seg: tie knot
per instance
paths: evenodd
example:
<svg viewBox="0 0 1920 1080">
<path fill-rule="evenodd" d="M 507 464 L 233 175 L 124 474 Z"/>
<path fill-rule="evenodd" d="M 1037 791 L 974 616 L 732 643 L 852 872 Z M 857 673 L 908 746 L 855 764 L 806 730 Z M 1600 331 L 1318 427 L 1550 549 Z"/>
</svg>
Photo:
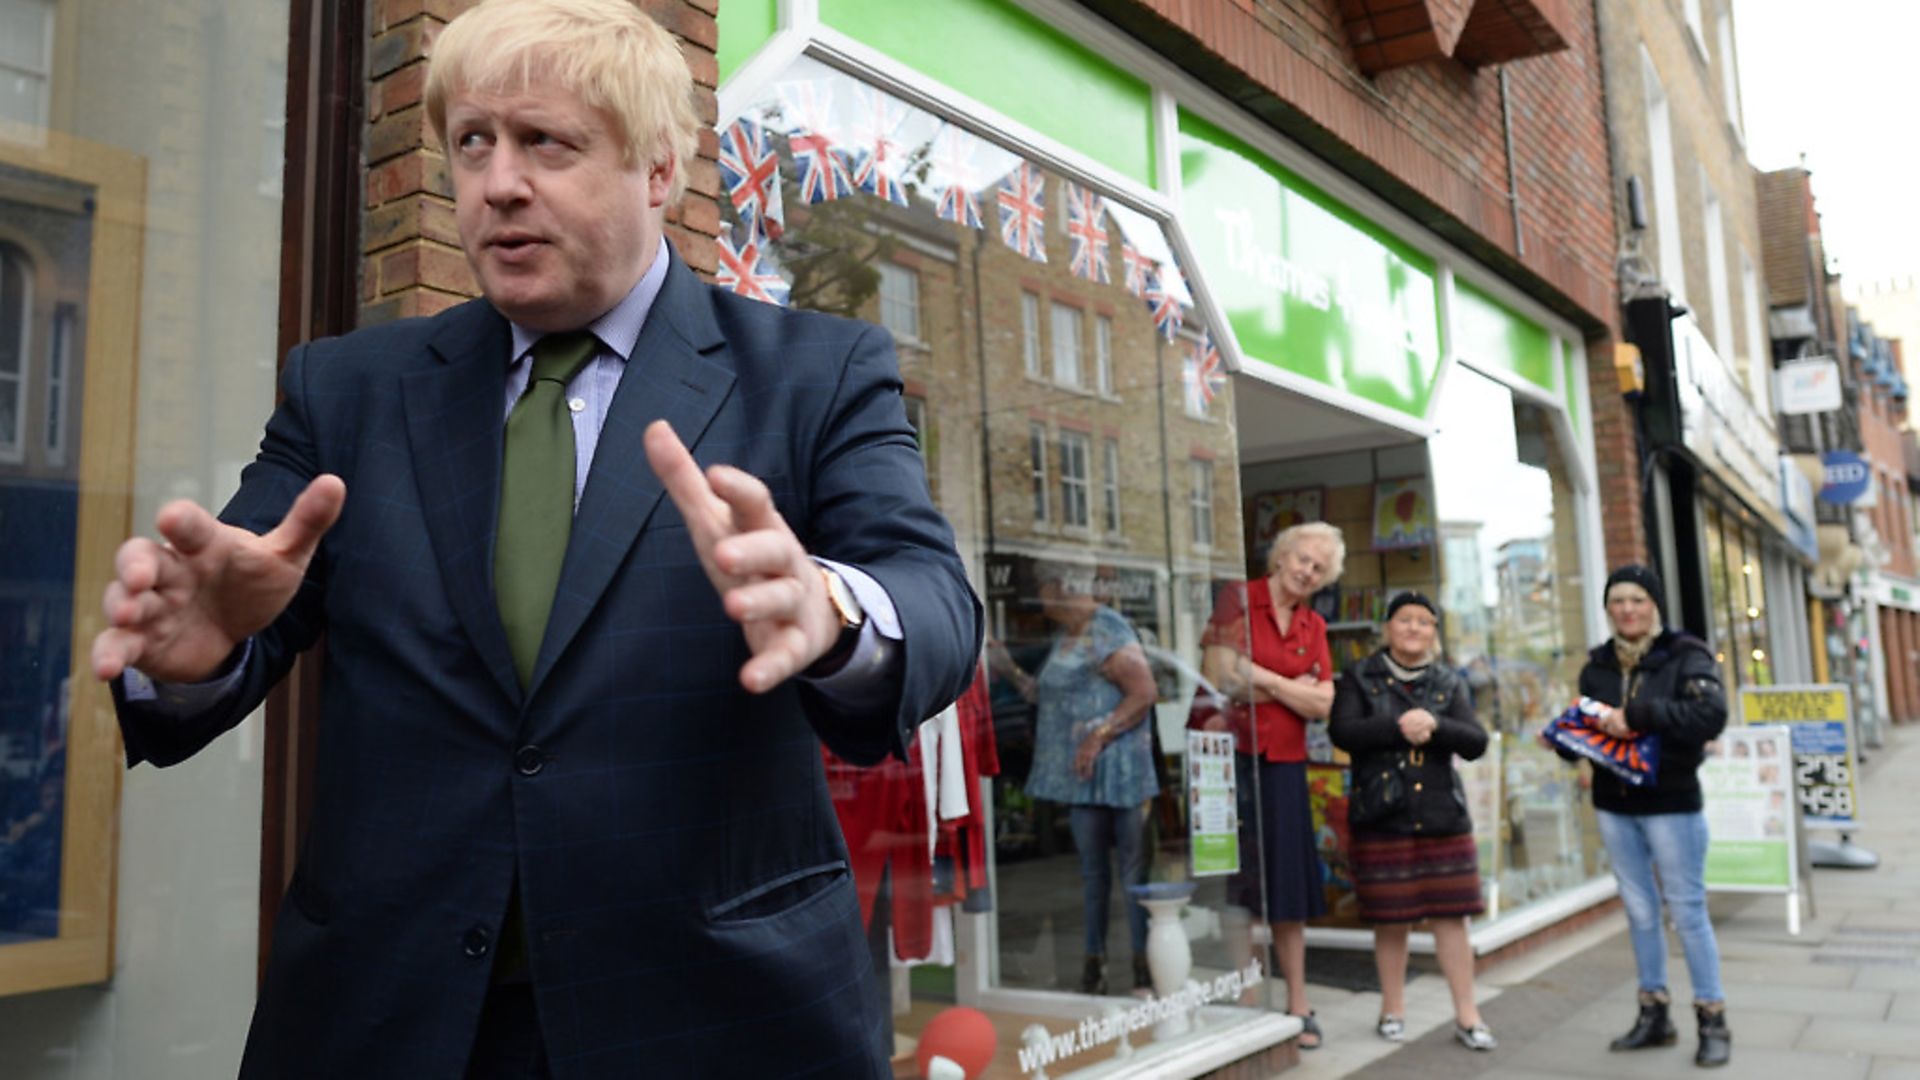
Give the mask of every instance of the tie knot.
<svg viewBox="0 0 1920 1080">
<path fill-rule="evenodd" d="M 565 386 L 598 351 L 598 341 L 590 331 L 581 330 L 552 334 L 543 337 L 533 345 L 530 381 L 552 381 Z"/>
</svg>

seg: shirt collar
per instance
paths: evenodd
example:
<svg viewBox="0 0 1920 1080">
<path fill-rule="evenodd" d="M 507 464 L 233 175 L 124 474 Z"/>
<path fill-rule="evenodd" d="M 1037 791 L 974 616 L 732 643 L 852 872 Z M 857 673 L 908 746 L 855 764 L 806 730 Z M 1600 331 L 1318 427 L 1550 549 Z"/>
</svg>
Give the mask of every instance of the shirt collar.
<svg viewBox="0 0 1920 1080">
<path fill-rule="evenodd" d="M 651 309 L 663 286 L 670 260 L 668 243 L 662 235 L 650 266 L 631 290 L 614 307 L 584 327 L 594 334 L 605 348 L 625 362 L 629 360 Z M 545 333 L 510 322 L 513 348 L 508 367 L 518 363 Z"/>
</svg>

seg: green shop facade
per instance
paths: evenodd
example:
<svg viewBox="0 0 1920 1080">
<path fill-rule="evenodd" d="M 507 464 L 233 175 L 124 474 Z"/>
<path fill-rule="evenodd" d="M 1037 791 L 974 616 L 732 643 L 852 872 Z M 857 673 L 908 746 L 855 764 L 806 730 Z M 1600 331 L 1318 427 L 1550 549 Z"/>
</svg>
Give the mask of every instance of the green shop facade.
<svg viewBox="0 0 1920 1080">
<path fill-rule="evenodd" d="M 935 497 L 952 522 L 990 616 L 978 708 L 964 730 L 972 813 L 934 811 L 930 938 L 893 861 L 885 912 L 896 1028 L 904 1049 L 949 1005 L 977 1006 L 996 1022 L 1004 1076 L 1046 1067 L 1051 1075 L 1197 1075 L 1286 1041 L 1297 1029 L 1245 975 L 1264 938 L 1239 877 L 1195 864 L 1201 761 L 1188 758 L 1188 724 L 1208 688 L 1200 663 L 1217 593 L 1227 584 L 1261 572 L 1272 535 L 1294 521 L 1327 520 L 1344 533 L 1346 573 L 1314 600 L 1327 621 L 1336 669 L 1374 649 L 1386 597 L 1416 587 L 1441 601 L 1446 661 L 1465 675 L 1494 747 L 1461 773 L 1480 845 L 1487 914 L 1472 925 L 1475 950 L 1488 953 L 1610 898 L 1614 885 L 1576 775 L 1531 736 L 1572 700 L 1585 650 L 1607 633 L 1595 592 L 1605 576 L 1583 337 L 1543 305 L 1109 25 L 1054 0 L 948 0 L 936 10 L 878 0 L 730 0 L 719 7 L 719 127 L 774 159 L 779 209 L 733 188 L 722 260 L 788 303 L 867 318 L 892 330 Z M 1077 602 L 1116 613 L 1149 657 L 1159 697 L 1150 715 L 1154 782 L 1141 796 L 1144 858 L 1102 849 L 1099 872 L 1076 844 L 1068 810 L 1027 790 L 1050 730 L 1100 685 L 1068 678 Z M 1193 893 L 1169 919 L 1186 943 L 1194 1018 L 1128 1013 L 1132 944 L 1121 892 L 1129 874 Z M 1315 945 L 1367 948 L 1346 875 L 1345 758 L 1314 730 L 1309 778 L 1331 912 L 1308 932 Z M 1087 882 L 1112 877 L 1104 916 Z M 985 858 L 966 856 L 970 828 Z"/>
</svg>

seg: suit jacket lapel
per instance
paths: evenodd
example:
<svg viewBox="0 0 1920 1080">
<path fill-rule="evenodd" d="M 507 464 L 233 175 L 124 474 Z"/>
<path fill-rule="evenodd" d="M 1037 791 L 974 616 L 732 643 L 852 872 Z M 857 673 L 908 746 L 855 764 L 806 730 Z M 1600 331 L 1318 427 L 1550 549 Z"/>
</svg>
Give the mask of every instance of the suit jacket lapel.
<svg viewBox="0 0 1920 1080">
<path fill-rule="evenodd" d="M 428 343 L 442 363 L 402 379 L 408 433 L 423 512 L 449 600 L 481 659 L 511 700 L 520 702 L 521 692 L 495 601 L 491 571 L 501 469 L 506 368 L 512 341 L 509 323 L 483 300 L 453 311 Z"/>
<path fill-rule="evenodd" d="M 675 254 L 610 406 L 575 518 L 553 608 L 528 692 L 530 698 L 586 621 L 665 493 L 645 459 L 643 432 L 656 419 L 666 419 L 689 449 L 694 450 L 731 390 L 735 375 L 726 361 L 723 337 L 713 317 L 707 289 Z"/>
</svg>

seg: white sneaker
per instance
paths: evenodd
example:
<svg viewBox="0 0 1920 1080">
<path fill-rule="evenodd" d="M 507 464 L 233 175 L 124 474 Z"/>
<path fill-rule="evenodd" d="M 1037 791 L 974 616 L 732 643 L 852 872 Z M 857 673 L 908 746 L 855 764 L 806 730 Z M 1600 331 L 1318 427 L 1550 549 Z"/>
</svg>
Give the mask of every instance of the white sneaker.
<svg viewBox="0 0 1920 1080">
<path fill-rule="evenodd" d="M 1456 1023 L 1455 1030 L 1456 1039 L 1467 1048 L 1477 1051 L 1491 1051 L 1497 1047 L 1497 1041 L 1484 1023 L 1477 1024 L 1470 1028 L 1461 1026 Z"/>
<path fill-rule="evenodd" d="M 1382 1015 L 1377 1022 L 1376 1031 L 1380 1038 L 1392 1042 L 1402 1042 L 1405 1035 L 1405 1023 L 1402 1017 L 1390 1015 Z"/>
</svg>

